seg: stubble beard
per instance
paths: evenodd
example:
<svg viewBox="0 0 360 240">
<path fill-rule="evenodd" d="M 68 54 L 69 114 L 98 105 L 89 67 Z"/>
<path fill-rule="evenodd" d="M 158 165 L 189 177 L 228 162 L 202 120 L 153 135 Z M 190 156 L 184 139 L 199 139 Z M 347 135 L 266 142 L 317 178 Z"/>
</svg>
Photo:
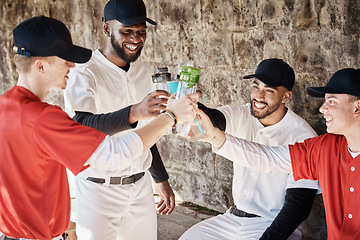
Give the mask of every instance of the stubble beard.
<svg viewBox="0 0 360 240">
<path fill-rule="evenodd" d="M 130 57 L 125 53 L 124 48 L 125 47 L 120 47 L 120 45 L 119 44 L 115 42 L 115 38 L 114 35 L 111 35 L 111 44 L 115 52 L 119 58 L 120 58 L 127 63 L 135 62 L 139 57 L 141 53 L 142 49 L 142 47 L 139 48 L 135 56 L 134 57 Z"/>
<path fill-rule="evenodd" d="M 251 115 L 259 119 L 263 119 L 270 115 L 277 110 L 278 110 L 281 104 L 281 102 L 280 101 L 275 104 L 274 104 L 271 106 L 264 102 L 260 102 L 258 103 L 265 104 L 268 108 L 264 113 L 255 111 L 254 112 L 253 105 L 255 101 L 254 99 L 251 99 Z"/>
</svg>

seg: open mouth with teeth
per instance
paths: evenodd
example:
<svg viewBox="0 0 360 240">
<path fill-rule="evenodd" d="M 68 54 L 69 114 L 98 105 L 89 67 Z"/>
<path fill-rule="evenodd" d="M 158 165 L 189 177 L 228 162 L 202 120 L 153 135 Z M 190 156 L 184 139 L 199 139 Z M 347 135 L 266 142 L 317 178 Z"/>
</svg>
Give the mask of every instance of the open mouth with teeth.
<svg viewBox="0 0 360 240">
<path fill-rule="evenodd" d="M 261 110 L 262 110 L 266 108 L 267 104 L 262 103 L 253 101 L 253 105 L 256 109 Z"/>
<path fill-rule="evenodd" d="M 132 52 L 136 51 L 135 52 L 140 48 L 141 44 L 124 44 L 124 47 L 130 51 Z"/>
<path fill-rule="evenodd" d="M 330 117 L 325 117 L 324 115 L 324 117 L 326 124 L 330 123 L 332 120 L 332 118 Z"/>
</svg>

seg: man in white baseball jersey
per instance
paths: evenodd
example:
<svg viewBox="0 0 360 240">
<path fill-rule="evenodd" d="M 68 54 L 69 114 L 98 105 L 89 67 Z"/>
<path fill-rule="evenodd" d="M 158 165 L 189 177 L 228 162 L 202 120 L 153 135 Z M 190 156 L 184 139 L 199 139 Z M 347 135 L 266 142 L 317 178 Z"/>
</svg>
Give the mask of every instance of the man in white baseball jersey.
<svg viewBox="0 0 360 240">
<path fill-rule="evenodd" d="M 347 240 L 360 239 L 360 215 L 358 209 L 358 205 L 360 197 L 360 184 L 359 179 L 360 159 L 360 69 L 350 68 L 346 68 L 336 71 L 325 87 L 307 87 L 307 93 L 313 97 L 325 97 L 324 103 L 319 109 L 326 121 L 327 133 L 317 137 L 307 139 L 302 142 L 298 142 L 292 145 L 272 147 L 238 138 L 218 130 L 212 124 L 210 120 L 202 110 L 198 111 L 205 134 L 193 136 L 192 140 L 198 140 L 207 141 L 212 144 L 214 152 L 256 171 L 272 173 L 293 173 L 295 179 L 311 179 L 319 181 L 323 195 L 326 218 L 328 240 Z"/>
<path fill-rule="evenodd" d="M 195 225 L 182 235 L 181 240 L 200 239 L 208 240 L 261 239 L 302 239 L 301 222 L 308 217 L 316 194 L 319 187 L 317 181 L 301 180 L 295 182 L 292 175 L 286 174 L 273 174 L 257 172 L 238 164 L 234 160 L 233 166 L 234 170 L 233 185 L 232 189 L 235 206 L 231 207 L 226 213 L 206 220 Z M 285 107 L 285 103 L 290 99 L 295 78 L 294 70 L 281 59 L 266 59 L 259 64 L 255 74 L 246 76 L 244 78 L 254 78 L 250 96 L 250 103 L 241 106 L 235 105 L 225 106 L 214 109 L 210 109 L 199 103 L 199 108 L 208 114 L 214 125 L 232 135 L 256 142 L 272 146 L 283 145 L 300 141 L 317 135 L 309 124 L 289 109 Z"/>
<path fill-rule="evenodd" d="M 156 116 L 163 110 L 169 94 L 164 91 L 156 91 L 151 79 L 151 70 L 147 65 L 137 60 L 146 41 L 147 22 L 153 25 L 157 23 L 146 17 L 146 9 L 142 0 L 109 0 L 104 9 L 104 32 L 106 36 L 106 41 L 104 46 L 93 52 L 92 57 L 88 63 L 77 66 L 70 74 L 69 85 L 64 95 L 66 110 L 74 119 L 85 125 L 96 128 L 106 133 L 120 135 L 145 124 L 143 120 L 147 120 Z M 151 149 L 140 156 L 144 161 L 140 172 L 135 170 L 135 166 L 131 166 L 123 172 L 120 176 L 111 171 L 101 171 L 90 168 L 77 176 L 76 180 L 76 229 L 78 238 L 86 240 L 97 239 L 157 239 L 157 221 L 152 186 L 147 170 L 151 172 L 157 185 L 161 199 L 158 208 L 159 214 L 170 214 L 175 206 L 175 197 L 168 183 L 168 176 L 155 145 Z M 122 177 L 125 176 L 132 176 L 132 181 L 120 183 L 110 181 L 114 177 Z"/>
</svg>

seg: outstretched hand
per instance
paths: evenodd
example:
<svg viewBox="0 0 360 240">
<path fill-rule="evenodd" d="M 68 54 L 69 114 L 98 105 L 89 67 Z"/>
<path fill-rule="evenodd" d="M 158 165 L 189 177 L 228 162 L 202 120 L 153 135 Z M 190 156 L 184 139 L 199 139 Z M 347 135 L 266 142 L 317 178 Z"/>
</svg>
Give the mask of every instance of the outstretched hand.
<svg viewBox="0 0 360 240">
<path fill-rule="evenodd" d="M 167 109 L 172 111 L 175 115 L 178 123 L 183 123 L 187 121 L 195 119 L 197 107 L 197 103 L 199 99 L 199 95 L 198 93 L 194 93 L 192 94 L 186 95 L 180 98 L 181 99 L 175 99 L 172 95 L 169 99 L 167 105 Z"/>
<path fill-rule="evenodd" d="M 130 107 L 129 120 L 130 124 L 134 123 L 140 120 L 144 120 L 153 118 L 160 114 L 161 111 L 166 109 L 166 105 L 170 95 L 169 93 L 163 90 L 155 90 L 147 95 L 142 101 Z"/>
<path fill-rule="evenodd" d="M 212 140 L 217 133 L 218 129 L 214 127 L 210 119 L 201 109 L 197 109 L 197 113 L 196 118 L 197 122 L 198 122 L 203 130 L 203 132 L 199 131 L 199 127 L 195 124 L 192 124 L 188 136 L 191 140 L 192 141 L 208 141 Z"/>
</svg>

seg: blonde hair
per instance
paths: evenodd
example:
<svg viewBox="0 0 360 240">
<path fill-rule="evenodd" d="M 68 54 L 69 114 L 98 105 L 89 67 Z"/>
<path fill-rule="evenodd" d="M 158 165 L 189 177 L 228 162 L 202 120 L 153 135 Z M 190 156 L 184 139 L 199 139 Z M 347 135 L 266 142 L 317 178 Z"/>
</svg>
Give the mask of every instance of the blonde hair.
<svg viewBox="0 0 360 240">
<path fill-rule="evenodd" d="M 50 63 L 54 61 L 54 57 L 53 56 L 47 57 L 36 57 L 38 56 L 31 57 L 27 57 L 23 55 L 15 54 L 14 57 L 14 62 L 18 71 L 22 73 L 28 73 L 31 69 L 32 64 L 38 59 L 40 58 Z"/>
<path fill-rule="evenodd" d="M 35 57 L 27 57 L 22 55 L 16 54 L 14 56 L 14 62 L 18 71 L 22 73 L 26 73 L 30 71 L 31 67 L 31 66 L 36 59 Z"/>
</svg>

